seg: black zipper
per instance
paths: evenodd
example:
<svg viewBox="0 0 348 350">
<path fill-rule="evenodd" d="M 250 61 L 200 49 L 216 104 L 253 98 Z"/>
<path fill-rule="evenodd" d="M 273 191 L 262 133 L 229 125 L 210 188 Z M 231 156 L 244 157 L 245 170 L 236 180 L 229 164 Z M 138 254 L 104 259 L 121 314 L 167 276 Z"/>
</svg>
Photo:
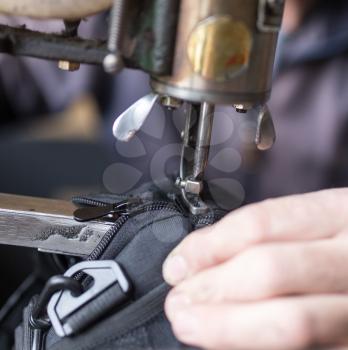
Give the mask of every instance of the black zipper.
<svg viewBox="0 0 348 350">
<path fill-rule="evenodd" d="M 136 205 L 132 197 L 129 202 L 125 201 L 112 204 L 97 200 L 81 197 L 75 197 L 73 202 L 91 208 L 107 208 L 108 206 L 114 210 L 119 209 L 118 215 L 113 225 L 105 234 L 97 246 L 86 260 L 97 260 L 101 258 L 116 235 L 126 223 L 131 218 L 137 215 L 153 211 L 169 210 L 186 216 L 188 213 L 183 213 L 182 209 L 174 202 L 162 201 L 147 203 L 142 202 L 142 205 Z M 103 328 L 108 328 L 107 325 L 112 323 L 112 332 L 108 329 L 103 331 L 104 337 L 100 338 L 110 337 L 110 340 L 121 336 L 131 330 L 147 323 L 163 311 L 163 303 L 168 290 L 167 285 L 162 285 L 147 295 L 136 301 L 111 318 L 119 321 L 115 323 L 108 321 Z M 212 224 L 217 217 L 222 217 L 221 211 L 213 210 L 206 215 L 191 217 L 191 221 L 196 225 Z M 64 348 L 65 342 L 58 342 L 59 349 Z M 84 275 L 78 274 L 73 278 L 81 279 Z M 94 341 L 94 344 L 98 344 L 99 335 Z M 70 344 L 68 340 L 66 345 L 70 349 Z M 133 238 L 129 236 L 129 241 Z M 86 348 L 81 345 L 81 349 Z"/>
<path fill-rule="evenodd" d="M 128 220 L 129 219 L 129 215 L 124 215 L 117 219 L 117 220 L 114 224 L 105 234 L 102 239 L 96 247 L 88 257 L 87 259 L 88 261 L 100 259 L 98 258 L 103 254 L 110 243 L 117 233 Z"/>
<path fill-rule="evenodd" d="M 140 200 L 132 197 L 130 200 L 111 204 L 96 200 L 92 200 L 84 197 L 75 197 L 74 202 L 78 204 L 89 206 L 85 208 L 78 209 L 81 213 L 84 209 L 89 210 L 93 210 L 93 207 L 97 208 L 106 208 L 105 215 L 99 215 L 100 213 L 98 209 L 98 218 L 106 216 L 108 214 L 114 214 L 114 219 L 116 219 L 113 226 L 106 233 L 97 246 L 87 258 L 88 261 L 99 259 L 102 256 L 106 249 L 117 233 L 130 218 L 143 213 L 151 211 L 170 210 L 181 213 L 180 208 L 174 203 L 162 201 L 140 205 L 139 207 Z M 91 215 L 90 220 L 97 218 Z"/>
<path fill-rule="evenodd" d="M 100 207 L 107 206 L 108 204 L 108 203 L 98 200 L 88 198 L 86 197 L 76 196 L 72 198 L 72 202 L 77 205 L 86 206 L 96 207 Z"/>
<path fill-rule="evenodd" d="M 192 215 L 191 217 L 191 221 L 195 229 L 198 229 L 205 226 L 211 225 L 218 221 L 227 214 L 227 212 L 221 209 L 215 208 L 217 209 L 211 209 L 207 214 L 201 215 Z"/>
<path fill-rule="evenodd" d="M 179 206 L 177 201 L 171 202 L 163 201 L 153 202 L 148 204 L 138 205 L 144 202 L 140 199 L 135 197 L 131 197 L 125 200 L 113 203 L 112 204 L 97 200 L 84 197 L 73 197 L 73 203 L 84 206 L 75 212 L 75 216 L 80 216 L 76 218 L 80 221 L 87 221 L 97 219 L 102 217 L 107 220 L 112 220 L 114 224 L 111 229 L 107 232 L 97 246 L 86 260 L 97 260 L 102 256 L 106 249 L 117 233 L 128 220 L 130 217 L 150 211 L 167 210 L 172 210 L 187 216 L 188 212 Z M 191 216 L 191 221 L 195 229 L 205 226 L 213 224 L 224 216 L 226 212 L 220 209 L 212 209 L 207 214 L 201 215 Z"/>
</svg>

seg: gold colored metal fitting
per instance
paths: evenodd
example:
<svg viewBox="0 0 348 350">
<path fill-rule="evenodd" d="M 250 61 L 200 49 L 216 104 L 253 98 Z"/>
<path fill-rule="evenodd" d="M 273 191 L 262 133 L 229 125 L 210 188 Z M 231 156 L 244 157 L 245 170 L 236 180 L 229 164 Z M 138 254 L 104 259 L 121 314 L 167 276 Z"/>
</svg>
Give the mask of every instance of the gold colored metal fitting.
<svg viewBox="0 0 348 350">
<path fill-rule="evenodd" d="M 183 102 L 182 100 L 169 96 L 162 96 L 160 101 L 163 106 L 171 109 L 175 109 L 180 108 Z"/>
<path fill-rule="evenodd" d="M 214 80 L 218 82 L 225 82 L 230 80 L 248 66 L 252 47 L 252 34 L 249 28 L 244 22 L 234 20 L 231 16 L 217 15 L 208 18 L 199 23 L 191 34 L 188 43 L 188 55 L 194 72 L 206 79 Z"/>
<path fill-rule="evenodd" d="M 80 67 L 80 63 L 67 61 L 63 60 L 60 60 L 58 63 L 58 68 L 64 71 L 75 71 L 79 70 Z"/>
<path fill-rule="evenodd" d="M 246 103 L 244 104 L 234 104 L 233 106 L 236 110 L 236 111 L 241 113 L 245 113 L 249 110 L 253 108 L 253 105 L 251 104 Z"/>
</svg>

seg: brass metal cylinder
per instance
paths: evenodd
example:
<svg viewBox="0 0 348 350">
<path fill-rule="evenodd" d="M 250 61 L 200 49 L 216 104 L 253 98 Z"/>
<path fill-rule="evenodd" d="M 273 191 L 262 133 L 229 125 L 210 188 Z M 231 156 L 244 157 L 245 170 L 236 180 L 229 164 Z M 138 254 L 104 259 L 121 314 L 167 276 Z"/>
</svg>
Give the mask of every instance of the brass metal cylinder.
<svg viewBox="0 0 348 350">
<path fill-rule="evenodd" d="M 266 103 L 270 95 L 272 75 L 277 37 L 277 28 L 269 28 L 260 26 L 260 20 L 265 20 L 265 13 L 260 13 L 264 10 L 265 0 L 182 0 L 181 5 L 172 75 L 164 77 L 152 77 L 151 87 L 158 93 L 193 102 L 207 102 L 211 104 L 220 104 L 241 105 L 249 108 Z"/>
</svg>

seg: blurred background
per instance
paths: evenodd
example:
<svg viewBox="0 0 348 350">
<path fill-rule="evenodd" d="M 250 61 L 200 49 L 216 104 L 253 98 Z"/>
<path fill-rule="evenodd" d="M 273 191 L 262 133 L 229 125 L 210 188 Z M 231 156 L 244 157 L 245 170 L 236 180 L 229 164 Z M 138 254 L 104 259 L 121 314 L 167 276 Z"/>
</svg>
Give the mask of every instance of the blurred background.
<svg viewBox="0 0 348 350">
<path fill-rule="evenodd" d="M 143 131 L 128 145 L 119 145 L 112 137 L 111 127 L 115 118 L 132 103 L 149 92 L 148 77 L 142 72 L 125 70 L 115 77 L 105 74 L 101 67 L 81 66 L 78 71 L 69 72 L 58 69 L 58 63 L 0 54 L 0 192 L 46 197 L 70 199 L 72 195 L 106 191 L 116 193 L 125 192 L 177 168 L 178 155 L 176 147 L 164 148 L 180 143 L 180 129 L 182 125 L 182 112 L 171 113 L 158 109 L 147 121 Z M 266 153 L 257 152 L 252 143 L 255 127 L 255 119 L 252 113 L 242 117 L 226 107 L 219 109 L 214 122 L 214 140 L 208 177 L 213 182 L 218 180 L 225 188 L 222 195 L 234 199 L 224 207 L 231 209 L 243 204 L 265 198 L 347 185 L 348 159 L 346 155 L 348 144 L 348 2 L 341 0 L 287 0 L 283 28 L 280 34 L 274 76 L 273 94 L 269 104 L 275 123 L 278 139 L 273 149 Z M 0 305 L 4 304 L 8 297 L 34 268 L 36 256 L 31 251 L 0 246 L 0 271 L 2 278 L 0 286 Z M 79 36 L 92 38 L 106 38 L 107 26 L 107 14 L 85 20 L 80 26 Z M 63 31 L 62 21 L 33 21 L 26 18 L 2 18 L 0 22 L 50 32 Z M 169 157 L 174 161 L 166 163 Z"/>
</svg>

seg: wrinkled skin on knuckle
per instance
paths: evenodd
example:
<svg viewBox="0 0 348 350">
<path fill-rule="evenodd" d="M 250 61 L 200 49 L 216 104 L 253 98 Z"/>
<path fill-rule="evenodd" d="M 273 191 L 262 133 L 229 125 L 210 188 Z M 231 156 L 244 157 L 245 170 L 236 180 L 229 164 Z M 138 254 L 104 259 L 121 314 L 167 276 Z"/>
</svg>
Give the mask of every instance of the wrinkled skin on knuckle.
<svg viewBox="0 0 348 350">
<path fill-rule="evenodd" d="M 212 276 L 212 274 L 203 272 L 204 273 L 200 273 L 191 279 L 186 280 L 177 287 L 177 291 L 186 293 L 190 295 L 190 299 L 197 303 L 205 303 L 207 302 L 212 303 L 224 301 L 226 292 L 223 284 L 216 281 L 221 277 Z"/>
<path fill-rule="evenodd" d="M 313 212 L 323 213 L 323 218 L 327 217 L 327 220 L 321 219 L 322 225 L 321 230 L 327 231 L 327 236 L 334 236 L 347 227 L 348 223 L 348 191 L 347 187 L 342 189 L 335 189 L 325 190 L 314 193 L 306 194 L 306 205 L 301 208 L 304 217 L 308 213 L 313 216 Z M 331 215 L 335 215 L 335 222 L 330 221 Z M 311 200 L 308 200 L 310 196 Z"/>
<path fill-rule="evenodd" d="M 270 305 L 267 311 L 270 318 L 261 325 L 262 329 L 262 348 L 276 350 L 306 350 L 310 348 L 313 343 L 310 321 L 308 315 L 294 303 L 289 303 L 285 301 L 280 301 L 276 304 Z"/>
<path fill-rule="evenodd" d="M 227 314 L 219 320 L 215 319 L 215 321 L 218 321 L 219 326 L 213 326 L 213 331 L 208 330 L 209 324 L 208 318 L 205 323 L 206 330 L 202 332 L 202 338 L 204 338 L 204 344 L 202 347 L 203 349 L 212 350 L 210 349 L 219 350 L 227 350 L 240 349 L 239 343 L 237 334 L 235 337 L 234 332 L 238 331 L 238 325 L 236 329 L 231 325 L 235 321 L 231 321 L 230 318 L 231 316 L 233 319 L 233 315 L 227 311 Z"/>
<path fill-rule="evenodd" d="M 267 232 L 269 231 L 270 223 L 270 214 L 267 208 L 260 204 L 253 204 L 244 207 L 230 214 L 216 224 L 216 231 L 220 232 L 227 231 L 232 235 L 235 234 L 242 236 L 242 240 L 248 245 L 256 244 L 264 241 L 267 237 Z"/>
<path fill-rule="evenodd" d="M 271 222 L 272 222 L 271 217 L 273 215 L 272 208 L 273 205 L 272 200 L 267 200 L 258 205 L 258 204 L 253 205 L 248 208 L 248 215 L 245 220 L 248 220 L 250 226 L 250 230 L 252 230 L 252 234 L 255 238 L 255 243 L 261 242 L 267 240 L 267 234 L 271 231 L 272 227 Z"/>
<path fill-rule="evenodd" d="M 245 275 L 249 280 L 253 287 L 251 295 L 251 299 L 260 299 L 275 296 L 279 293 L 283 279 L 284 273 L 279 267 L 279 254 L 272 248 L 259 246 L 250 249 L 241 255 L 239 263 L 241 267 L 244 266 Z M 249 295 L 251 291 L 245 290 Z"/>
<path fill-rule="evenodd" d="M 302 308 L 294 303 L 292 303 L 284 307 L 283 314 L 282 331 L 280 335 L 284 345 L 287 345 L 288 349 L 295 350 L 302 350 L 310 348 L 314 343 L 313 325 L 310 315 Z"/>
</svg>

